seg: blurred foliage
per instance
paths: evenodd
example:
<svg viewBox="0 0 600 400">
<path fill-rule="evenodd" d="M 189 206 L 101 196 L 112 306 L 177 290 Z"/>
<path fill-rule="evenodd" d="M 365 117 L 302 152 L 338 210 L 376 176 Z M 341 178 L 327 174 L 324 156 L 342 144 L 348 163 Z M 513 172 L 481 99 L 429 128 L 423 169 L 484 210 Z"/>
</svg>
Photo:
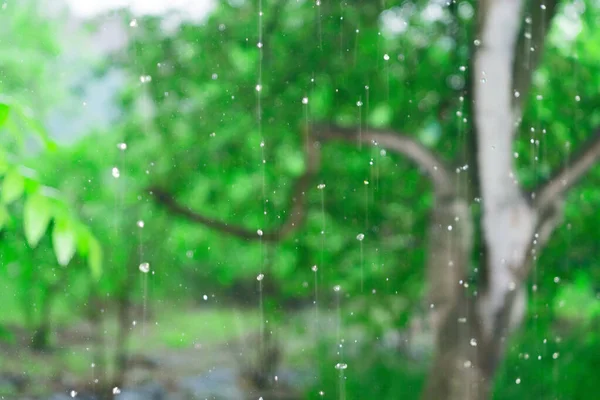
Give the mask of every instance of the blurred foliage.
<svg viewBox="0 0 600 400">
<path fill-rule="evenodd" d="M 464 1 L 447 8 L 428 1 L 405 2 L 393 7 L 385 2 L 264 2 L 261 35 L 257 0 L 223 2 L 201 23 L 183 21 L 175 29 L 165 30 L 162 17 L 143 17 L 127 30 L 129 46 L 107 59 L 103 70 L 123 69 L 129 77 L 119 96 L 122 118 L 108 130 L 89 131 L 71 146 L 57 148 L 42 127 L 45 113 L 62 95 L 60 82 L 44 62 L 61 55 L 53 27 L 35 12 L 32 0 L 2 11 L 0 30 L 18 42 L 0 41 L 2 70 L 0 111 L 2 191 L 0 208 L 2 301 L 23 306 L 0 317 L 0 323 L 27 323 L 34 328 L 49 301 L 49 292 L 63 309 L 61 323 L 86 318 L 91 299 L 100 293 L 110 311 L 126 291 L 139 303 L 180 305 L 210 300 L 210 305 L 225 306 L 235 303 L 255 309 L 259 302 L 257 275 L 264 272 L 264 307 L 276 323 L 286 324 L 292 307 L 312 307 L 316 292 L 322 312 L 343 310 L 343 328 L 360 338 L 343 357 L 349 368 L 340 372 L 334 337 L 316 349 L 319 380 L 307 396 L 319 399 L 319 391 L 336 392 L 342 379 L 347 399 L 371 397 L 380 399 L 417 398 L 427 367 L 427 346 L 391 350 L 382 344 L 387 333 L 409 329 L 411 321 L 425 312 L 422 302 L 428 214 L 432 203 L 431 186 L 420 170 L 381 146 L 324 143 L 322 166 L 308 193 L 307 221 L 288 239 L 275 245 L 241 240 L 170 215 L 152 201 L 147 188 L 159 184 L 198 213 L 254 230 L 280 226 L 296 179 L 305 171 L 302 142 L 303 128 L 312 122 L 334 122 L 343 126 L 380 127 L 408 133 L 462 168 L 467 162 L 470 109 L 464 95 L 470 78 L 469 63 L 473 39 L 473 2 Z M 497 383 L 495 398 L 594 398 L 600 339 L 598 332 L 600 276 L 597 253 L 600 198 L 600 169 L 595 167 L 567 198 L 564 221 L 537 262 L 531 281 L 528 322 L 514 341 Z M 535 73 L 515 148 L 520 178 L 529 189 L 563 165 L 600 123 L 600 31 L 595 29 L 600 13 L 593 1 L 566 3 L 550 32 L 541 66 Z M 560 29 L 582 10 L 580 33 L 570 39 Z M 174 347 L 191 345 L 172 327 L 163 334 Z M 43 150 L 31 158 L 27 140 L 33 133 Z M 455 184 L 462 189 L 470 178 L 459 168 Z M 137 267 L 147 261 L 150 273 L 142 275 Z M 339 300 L 332 289 L 340 284 L 344 294 Z M 124 27 L 134 17 L 122 13 Z M 11 335 L 0 328 L 0 340 Z"/>
</svg>

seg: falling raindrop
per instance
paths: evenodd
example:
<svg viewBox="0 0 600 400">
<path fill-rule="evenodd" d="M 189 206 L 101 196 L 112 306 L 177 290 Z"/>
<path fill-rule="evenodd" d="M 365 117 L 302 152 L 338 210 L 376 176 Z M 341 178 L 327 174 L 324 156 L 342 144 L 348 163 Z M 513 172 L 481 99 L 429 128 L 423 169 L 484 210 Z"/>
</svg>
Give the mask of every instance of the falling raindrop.
<svg viewBox="0 0 600 400">
<path fill-rule="evenodd" d="M 130 27 L 136 27 L 138 26 L 137 19 L 132 19 L 129 24 Z"/>
<path fill-rule="evenodd" d="M 113 394 L 120 394 L 121 392 L 121 391 L 118 387 L 114 387 L 112 391 Z"/>
<path fill-rule="evenodd" d="M 313 265 L 311 268 L 311 269 L 313 272 L 317 272 L 318 268 L 317 265 Z"/>
<path fill-rule="evenodd" d="M 333 289 L 334 289 L 335 292 L 339 292 L 341 290 L 341 286 L 339 285 L 335 285 Z"/>
<path fill-rule="evenodd" d="M 118 149 L 123 150 L 123 151 L 127 149 L 127 144 L 125 143 L 121 143 L 117 144 Z"/>
<path fill-rule="evenodd" d="M 327 186 L 323 183 L 320 184 L 316 187 L 320 190 L 322 190 Z"/>
<path fill-rule="evenodd" d="M 73 389 L 70 393 L 70 395 L 73 399 L 74 398 L 76 397 L 78 393 L 74 390 Z"/>
<path fill-rule="evenodd" d="M 144 273 L 148 273 L 150 269 L 150 267 L 149 263 L 145 262 L 139 265 L 139 270 Z"/>
<path fill-rule="evenodd" d="M 475 338 L 471 338 L 470 341 L 470 345 L 474 347 L 478 346 L 477 345 L 477 340 Z"/>
<path fill-rule="evenodd" d="M 362 241 L 364 239 L 365 235 L 363 233 L 359 233 L 356 237 L 356 238 L 358 241 Z"/>
<path fill-rule="evenodd" d="M 303 97 L 302 100 L 302 104 L 308 104 L 308 99 L 307 97 Z"/>
<path fill-rule="evenodd" d="M 262 85 L 258 84 L 255 86 L 256 91 L 260 92 L 262 89 Z"/>
<path fill-rule="evenodd" d="M 383 58 L 384 58 L 385 61 L 389 61 L 390 57 L 388 54 L 384 54 Z"/>
<path fill-rule="evenodd" d="M 138 222 L 137 220 L 137 226 L 140 228 L 144 228 L 145 225 L 143 220 L 139 220 Z"/>
<path fill-rule="evenodd" d="M 263 236 L 263 231 L 260 229 L 258 229 L 257 232 L 258 236 L 262 236 L 261 237 Z"/>
<path fill-rule="evenodd" d="M 256 277 L 257 281 L 262 281 L 264 277 L 264 274 L 260 273 L 257 277 L 257 279 Z"/>
<path fill-rule="evenodd" d="M 347 369 L 347 364 L 345 363 L 337 363 L 335 366 L 335 368 L 339 370 L 343 370 Z"/>
<path fill-rule="evenodd" d="M 113 167 L 112 170 L 112 176 L 115 178 L 119 178 L 120 176 L 120 172 L 118 168 L 117 167 Z"/>
</svg>

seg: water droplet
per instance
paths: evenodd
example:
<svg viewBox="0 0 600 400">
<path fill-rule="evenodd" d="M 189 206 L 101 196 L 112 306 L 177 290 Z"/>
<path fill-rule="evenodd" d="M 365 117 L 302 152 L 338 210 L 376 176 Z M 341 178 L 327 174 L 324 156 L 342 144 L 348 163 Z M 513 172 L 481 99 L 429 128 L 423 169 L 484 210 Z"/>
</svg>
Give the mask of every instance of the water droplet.
<svg viewBox="0 0 600 400">
<path fill-rule="evenodd" d="M 203 300 L 206 301 L 208 300 L 208 296 L 206 295 L 207 294 L 203 295 Z"/>
<path fill-rule="evenodd" d="M 257 84 L 256 87 L 255 86 L 256 91 L 260 92 L 262 90 L 262 86 L 259 84 Z"/>
<path fill-rule="evenodd" d="M 263 236 L 263 231 L 260 229 L 258 229 L 257 232 L 258 236 Z"/>
<path fill-rule="evenodd" d="M 263 43 L 262 42 L 258 42 L 257 45 L 258 48 L 262 48 L 263 47 Z"/>
<path fill-rule="evenodd" d="M 339 285 L 335 285 L 333 289 L 334 289 L 335 292 L 339 292 L 341 290 L 341 286 Z"/>
<path fill-rule="evenodd" d="M 257 277 L 257 279 L 256 277 L 257 281 L 262 281 L 264 278 L 264 274 L 260 273 Z"/>
<path fill-rule="evenodd" d="M 540 7 L 542 10 L 546 10 L 546 5 L 545 4 L 541 4 Z"/>
<path fill-rule="evenodd" d="M 307 97 L 303 97 L 302 100 L 302 104 L 308 104 L 308 99 Z"/>
<path fill-rule="evenodd" d="M 265 144 L 265 142 L 263 141 L 261 141 L 260 146 L 262 148 L 264 148 Z"/>
<path fill-rule="evenodd" d="M 368 185 L 369 183 L 369 181 L 365 180 L 364 183 L 364 185 Z"/>
<path fill-rule="evenodd" d="M 322 190 L 327 186 L 323 183 L 320 184 L 316 187 L 320 190 Z"/>
<path fill-rule="evenodd" d="M 343 370 L 347 369 L 347 364 L 345 363 L 337 363 L 335 366 L 335 368 L 339 370 Z"/>
<path fill-rule="evenodd" d="M 514 158 L 519 158 L 519 153 L 515 152 L 514 154 Z"/>
<path fill-rule="evenodd" d="M 137 19 L 132 19 L 129 24 L 130 27 L 136 27 L 138 26 Z"/>
<path fill-rule="evenodd" d="M 363 102 L 359 100 L 359 102 L 358 100 L 356 104 L 359 108 L 360 107 L 363 105 Z"/>
<path fill-rule="evenodd" d="M 214 73 L 211 75 L 211 79 L 213 80 L 217 80 L 218 78 L 218 74 Z"/>
<path fill-rule="evenodd" d="M 452 231 L 453 228 L 452 225 L 448 225 L 447 229 L 449 230 L 447 231 Z"/>
<path fill-rule="evenodd" d="M 119 143 L 118 145 L 117 143 L 117 148 L 124 151 L 125 150 L 127 149 L 127 144 L 125 143 Z"/>
<path fill-rule="evenodd" d="M 475 338 L 471 338 L 469 343 L 470 343 L 471 346 L 476 347 L 477 345 L 477 340 Z"/>
<path fill-rule="evenodd" d="M 78 393 L 74 390 L 71 390 L 70 395 L 73 399 L 74 398 L 76 397 Z"/>
<path fill-rule="evenodd" d="M 118 168 L 117 167 L 113 167 L 112 170 L 112 176 L 115 178 L 119 178 L 120 176 L 120 172 Z"/>
<path fill-rule="evenodd" d="M 459 70 L 464 72 L 465 70 L 466 72 L 466 66 L 461 66 L 460 65 Z"/>
<path fill-rule="evenodd" d="M 144 226 L 145 225 L 143 220 L 139 220 L 138 222 L 137 220 L 137 225 L 139 228 L 143 228 Z"/>
<path fill-rule="evenodd" d="M 554 282 L 554 283 L 558 283 L 560 282 L 560 278 L 557 276 L 553 278 Z"/>
<path fill-rule="evenodd" d="M 463 365 L 464 365 L 464 368 L 470 368 L 472 364 L 470 360 L 466 360 Z"/>
<path fill-rule="evenodd" d="M 578 95 L 577 96 L 576 94 L 575 99 L 578 103 L 581 99 L 582 98 Z"/>
<path fill-rule="evenodd" d="M 521 379 L 519 378 L 518 377 L 515 381 L 516 384 L 520 384 L 521 383 Z"/>
<path fill-rule="evenodd" d="M 553 353 L 552 357 L 553 359 L 557 359 L 559 357 L 559 353 L 558 352 L 554 352 L 556 353 Z"/>
<path fill-rule="evenodd" d="M 383 58 L 384 58 L 385 61 L 389 61 L 390 57 L 388 54 L 384 54 Z"/>
<path fill-rule="evenodd" d="M 148 273 L 150 269 L 150 267 L 149 263 L 145 262 L 139 265 L 139 270 L 144 273 Z"/>
<path fill-rule="evenodd" d="M 520 92 L 516 91 L 514 93 L 514 97 L 517 98 L 521 97 L 520 96 Z"/>
<path fill-rule="evenodd" d="M 120 394 L 121 392 L 121 391 L 118 387 L 114 387 L 112 391 L 113 394 Z"/>
<path fill-rule="evenodd" d="M 480 46 L 481 45 L 481 41 L 479 39 L 475 39 L 474 41 L 474 45 L 476 46 Z"/>
<path fill-rule="evenodd" d="M 318 268 L 317 265 L 313 265 L 311 268 L 311 269 L 313 272 L 317 272 Z"/>
<path fill-rule="evenodd" d="M 144 75 L 140 76 L 140 82 L 143 83 L 148 83 L 152 81 L 152 77 L 149 75 Z"/>
<path fill-rule="evenodd" d="M 363 233 L 359 233 L 356 237 L 357 240 L 362 241 L 364 239 L 365 235 Z"/>
</svg>

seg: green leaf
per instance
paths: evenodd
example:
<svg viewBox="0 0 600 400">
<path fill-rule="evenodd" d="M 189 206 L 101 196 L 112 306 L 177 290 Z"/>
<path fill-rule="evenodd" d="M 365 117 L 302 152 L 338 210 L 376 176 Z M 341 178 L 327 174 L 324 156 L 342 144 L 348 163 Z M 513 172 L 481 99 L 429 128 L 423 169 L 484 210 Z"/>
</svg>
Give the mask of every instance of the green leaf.
<svg viewBox="0 0 600 400">
<path fill-rule="evenodd" d="M 52 235 L 52 240 L 54 251 L 56 255 L 58 263 L 62 266 L 68 265 L 75 252 L 76 246 L 75 233 L 70 222 L 66 219 L 64 220 L 56 221 Z"/>
<path fill-rule="evenodd" d="M 21 197 L 23 193 L 24 189 L 24 179 L 22 175 L 15 170 L 12 170 L 6 175 L 2 184 L 2 202 L 5 204 L 9 204 Z"/>
<path fill-rule="evenodd" d="M 31 247 L 36 247 L 46 230 L 51 219 L 51 205 L 49 199 L 39 194 L 33 194 L 27 198 L 24 208 L 24 227 L 26 239 Z"/>
<path fill-rule="evenodd" d="M 10 217 L 10 216 L 7 209 L 4 206 L 0 205 L 0 230 L 2 230 L 7 222 L 9 221 Z"/>
<path fill-rule="evenodd" d="M 102 250 L 100 245 L 96 238 L 90 235 L 88 245 L 88 264 L 90 268 L 93 278 L 97 279 L 101 276 L 102 272 Z"/>
<path fill-rule="evenodd" d="M 0 127 L 2 127 L 8 118 L 10 110 L 10 106 L 9 105 L 4 103 L 0 103 Z"/>
</svg>

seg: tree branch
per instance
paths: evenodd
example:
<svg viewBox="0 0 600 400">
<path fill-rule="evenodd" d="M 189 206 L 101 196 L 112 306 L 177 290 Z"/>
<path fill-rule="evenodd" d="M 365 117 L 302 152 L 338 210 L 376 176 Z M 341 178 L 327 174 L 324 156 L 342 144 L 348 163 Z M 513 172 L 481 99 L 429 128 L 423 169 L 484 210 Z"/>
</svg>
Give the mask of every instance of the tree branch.
<svg viewBox="0 0 600 400">
<path fill-rule="evenodd" d="M 383 147 L 396 153 L 407 157 L 421 168 L 425 170 L 432 179 L 437 195 L 454 195 L 455 189 L 453 183 L 452 175 L 449 171 L 444 162 L 431 151 L 417 141 L 406 135 L 392 131 L 387 130 L 371 129 L 371 128 L 360 131 L 355 128 L 345 128 L 337 126 L 325 125 L 318 125 L 313 127 L 313 133 L 316 138 L 323 141 L 338 140 L 371 144 L 377 143 Z"/>
<path fill-rule="evenodd" d="M 562 197 L 572 187 L 581 179 L 590 168 L 594 166 L 600 157 L 600 129 L 597 129 L 590 139 L 581 147 L 581 151 L 574 157 L 572 161 L 556 172 L 552 178 L 546 183 L 539 187 L 534 193 L 534 205 L 541 213 Z"/>
<path fill-rule="evenodd" d="M 351 141 L 358 140 L 363 143 L 373 144 L 377 143 L 392 151 L 407 157 L 429 173 L 434 183 L 436 194 L 446 196 L 454 195 L 451 175 L 441 160 L 425 147 L 409 137 L 394 132 L 370 129 L 362 132 L 348 128 L 318 126 L 313 128 L 313 139 L 306 133 L 305 140 L 305 151 L 306 171 L 295 183 L 289 207 L 288 217 L 282 225 L 272 231 L 258 230 L 254 231 L 247 228 L 221 221 L 201 214 L 180 203 L 165 189 L 158 187 L 152 187 L 148 189 L 155 201 L 163 206 L 170 212 L 185 218 L 190 221 L 201 224 L 213 229 L 247 240 L 261 240 L 267 242 L 278 242 L 285 239 L 304 223 L 306 215 L 306 193 L 309 189 L 314 176 L 318 173 L 320 166 L 320 141 L 338 140 L 339 139 Z"/>
<path fill-rule="evenodd" d="M 287 218 L 283 224 L 271 231 L 267 231 L 263 229 L 251 230 L 247 228 L 225 222 L 200 214 L 181 204 L 167 191 L 158 187 L 152 187 L 147 190 L 154 198 L 156 202 L 162 205 L 170 212 L 185 218 L 193 222 L 201 224 L 213 229 L 247 240 L 261 240 L 267 242 L 277 242 L 285 239 L 304 223 L 306 215 L 305 205 L 306 193 L 309 188 L 314 175 L 318 172 L 320 165 L 320 149 L 317 143 L 311 143 L 307 135 L 305 139 L 305 154 L 306 170 L 303 174 L 295 183 L 288 209 L 289 210 Z"/>
</svg>

